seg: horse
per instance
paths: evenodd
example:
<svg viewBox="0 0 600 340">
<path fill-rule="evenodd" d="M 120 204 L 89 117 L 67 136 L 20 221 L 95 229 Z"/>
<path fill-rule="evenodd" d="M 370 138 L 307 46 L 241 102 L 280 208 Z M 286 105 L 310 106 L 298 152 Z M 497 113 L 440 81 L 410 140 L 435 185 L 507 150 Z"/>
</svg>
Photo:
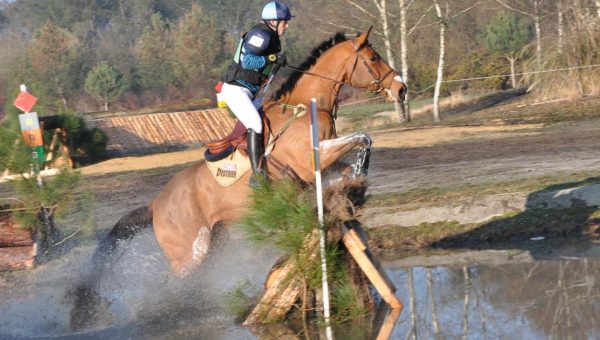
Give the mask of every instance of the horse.
<svg viewBox="0 0 600 340">
<path fill-rule="evenodd" d="M 312 97 L 317 99 L 318 132 L 321 170 L 326 169 L 355 147 L 370 148 L 371 140 L 367 134 L 360 132 L 338 137 L 335 130 L 334 117 L 338 96 L 343 85 L 349 85 L 355 88 L 371 90 L 399 102 L 404 100 L 406 86 L 399 75 L 373 48 L 368 39 L 371 29 L 350 40 L 339 33 L 315 48 L 308 59 L 298 68 L 292 68 L 293 72 L 274 97 L 264 102 L 263 109 L 269 129 L 277 135 L 266 161 L 268 170 L 274 162 L 285 165 L 304 182 L 313 183 L 315 178 L 310 157 L 305 157 L 312 149 L 309 129 L 310 115 L 295 115 L 290 105 L 303 104 L 309 106 Z M 215 226 L 223 223 L 227 225 L 237 220 L 245 210 L 251 189 L 248 184 L 250 172 L 231 186 L 222 187 L 212 177 L 204 160 L 175 174 L 148 206 L 135 210 L 121 219 L 111 231 L 107 238 L 97 250 L 95 257 L 103 257 L 116 246 L 118 240 L 131 238 L 140 230 L 151 224 L 158 243 L 169 261 L 171 272 L 176 276 L 183 277 L 202 264 L 211 248 L 211 239 Z M 366 175 L 366 168 L 355 169 L 356 175 Z M 363 159 L 363 167 L 368 164 L 368 159 Z"/>
</svg>

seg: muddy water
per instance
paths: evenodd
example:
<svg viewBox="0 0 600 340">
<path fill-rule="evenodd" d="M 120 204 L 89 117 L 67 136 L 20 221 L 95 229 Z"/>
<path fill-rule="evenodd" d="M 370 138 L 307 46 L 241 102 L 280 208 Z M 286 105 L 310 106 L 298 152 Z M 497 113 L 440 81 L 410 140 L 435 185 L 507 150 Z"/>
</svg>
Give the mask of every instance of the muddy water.
<svg viewBox="0 0 600 340">
<path fill-rule="evenodd" d="M 587 241 L 554 242 L 543 240 L 532 246 L 509 246 L 491 251 L 451 251 L 441 255 L 385 257 L 382 263 L 397 288 L 397 295 L 406 307 L 395 323 L 390 338 L 445 339 L 465 338 L 476 339 L 518 338 L 528 339 L 549 338 L 596 338 L 600 336 L 600 285 L 594 284 L 600 276 L 600 246 Z M 0 339 L 54 338 L 77 339 L 81 338 L 100 339 L 255 339 L 260 334 L 271 334 L 270 338 L 276 338 L 290 329 L 282 324 L 260 332 L 240 326 L 231 312 L 224 308 L 223 295 L 247 281 L 250 292 L 259 288 L 277 253 L 273 250 L 248 245 L 235 234 L 228 235 L 220 246 L 220 253 L 229 255 L 209 260 L 206 266 L 182 282 L 170 279 L 165 258 L 158 250 L 151 234 L 144 234 L 135 240 L 98 286 L 107 306 L 95 323 L 82 330 L 71 330 L 69 323 L 72 306 L 71 291 L 86 270 L 92 247 L 79 247 L 67 256 L 30 272 L 0 275 L 5 286 L 0 289 Z M 360 339 L 373 337 L 378 330 L 366 325 L 352 326 L 345 325 L 334 329 L 337 338 Z"/>
</svg>

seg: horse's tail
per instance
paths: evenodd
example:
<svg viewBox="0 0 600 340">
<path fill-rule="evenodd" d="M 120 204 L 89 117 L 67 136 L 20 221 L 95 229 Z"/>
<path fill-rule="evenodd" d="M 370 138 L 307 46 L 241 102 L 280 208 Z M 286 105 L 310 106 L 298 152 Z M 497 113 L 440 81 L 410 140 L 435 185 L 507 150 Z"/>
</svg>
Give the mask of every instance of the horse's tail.
<svg viewBox="0 0 600 340">
<path fill-rule="evenodd" d="M 130 239 L 134 237 L 137 233 L 151 225 L 152 221 L 152 212 L 150 207 L 146 206 L 136 209 L 123 216 L 114 226 L 105 238 L 101 240 L 92 257 L 90 270 L 88 275 L 84 276 L 74 291 L 74 307 L 71 313 L 71 328 L 75 330 L 83 328 L 91 324 L 98 316 L 102 308 L 102 302 L 96 290 L 96 285 L 103 273 L 103 270 L 109 265 L 109 261 L 113 255 L 119 241 Z"/>
</svg>

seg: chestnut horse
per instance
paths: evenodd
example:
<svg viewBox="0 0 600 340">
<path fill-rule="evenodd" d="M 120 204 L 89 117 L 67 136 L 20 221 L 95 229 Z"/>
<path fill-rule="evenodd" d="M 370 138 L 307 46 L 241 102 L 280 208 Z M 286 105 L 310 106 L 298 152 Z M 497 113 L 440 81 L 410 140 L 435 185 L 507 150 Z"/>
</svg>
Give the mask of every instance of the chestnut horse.
<svg viewBox="0 0 600 340">
<path fill-rule="evenodd" d="M 372 140 L 364 133 L 356 133 L 340 137 L 336 136 L 333 116 L 341 86 L 347 84 L 356 88 L 368 89 L 386 95 L 399 102 L 403 100 L 407 88 L 400 77 L 379 55 L 368 42 L 369 31 L 351 40 L 346 40 L 340 33 L 314 50 L 311 57 L 293 74 L 277 93 L 277 99 L 268 101 L 263 106 L 271 131 L 278 136 L 268 158 L 267 165 L 272 158 L 289 167 L 302 180 L 309 183 L 315 181 L 310 157 L 305 156 L 311 153 L 310 115 L 293 118 L 294 112 L 288 106 L 302 103 L 309 106 L 311 98 L 317 98 L 318 112 L 318 131 L 321 165 L 323 171 L 356 146 L 369 147 Z M 175 275 L 182 276 L 201 264 L 209 251 L 213 227 L 219 223 L 229 223 L 238 219 L 246 207 L 250 188 L 248 184 L 250 173 L 229 187 L 220 186 L 211 175 L 204 161 L 185 169 L 175 175 L 147 208 L 142 208 L 121 220 L 109 234 L 108 251 L 115 246 L 117 238 L 129 238 L 138 230 L 151 223 L 158 243 L 170 261 L 171 270 Z M 133 227 L 130 222 L 137 219 L 144 222 Z"/>
</svg>

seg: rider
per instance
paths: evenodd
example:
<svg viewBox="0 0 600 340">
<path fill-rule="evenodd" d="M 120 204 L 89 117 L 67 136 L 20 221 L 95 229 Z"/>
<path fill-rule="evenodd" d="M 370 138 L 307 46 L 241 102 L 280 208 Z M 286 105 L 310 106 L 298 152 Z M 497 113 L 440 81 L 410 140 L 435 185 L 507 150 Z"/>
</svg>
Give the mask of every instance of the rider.
<svg viewBox="0 0 600 340">
<path fill-rule="evenodd" d="M 266 179 L 266 172 L 261 167 L 261 158 L 264 154 L 263 133 L 263 126 L 261 117 L 253 102 L 256 98 L 258 91 L 265 82 L 275 65 L 284 65 L 286 61 L 285 56 L 281 51 L 280 38 L 288 28 L 288 22 L 292 17 L 288 6 L 278 1 L 273 1 L 265 5 L 262 12 L 262 20 L 243 36 L 234 57 L 234 62 L 223 75 L 223 85 L 221 91 L 221 96 L 234 114 L 245 126 L 248 130 L 248 152 L 253 173 L 250 179 L 250 185 L 256 187 L 260 178 Z M 259 107 L 260 103 L 255 104 Z"/>
</svg>

